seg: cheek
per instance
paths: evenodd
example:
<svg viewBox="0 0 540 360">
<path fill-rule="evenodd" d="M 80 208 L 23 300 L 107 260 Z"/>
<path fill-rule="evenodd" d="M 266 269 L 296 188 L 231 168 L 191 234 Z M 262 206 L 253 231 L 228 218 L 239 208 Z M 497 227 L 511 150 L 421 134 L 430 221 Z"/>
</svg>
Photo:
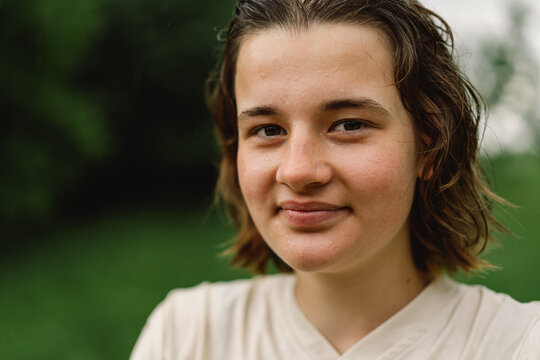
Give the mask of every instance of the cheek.
<svg viewBox="0 0 540 360">
<path fill-rule="evenodd" d="M 358 197 L 358 201 L 368 203 L 368 208 L 377 213 L 384 215 L 380 218 L 397 217 L 403 217 L 403 214 L 408 212 L 412 203 L 416 178 L 416 164 L 413 151 L 407 153 L 407 150 L 395 151 L 388 150 L 383 151 L 379 150 L 362 154 L 356 162 L 354 162 L 356 166 L 352 167 L 349 163 L 347 172 L 354 175 L 348 179 L 353 194 Z"/>
<path fill-rule="evenodd" d="M 395 155 L 384 155 L 372 162 L 372 169 L 370 181 L 373 187 L 372 189 L 375 194 L 380 194 L 385 197 L 400 199 L 408 190 L 414 184 L 415 178 L 414 166 L 413 162 L 405 157 L 393 154 Z"/>
<path fill-rule="evenodd" d="M 254 191 L 250 188 L 257 182 L 252 179 L 250 168 L 250 163 L 239 150 L 237 157 L 237 174 L 241 191 L 247 203 L 250 197 L 249 194 Z"/>
<path fill-rule="evenodd" d="M 272 182 L 272 169 L 268 160 L 250 151 L 243 151 L 240 146 L 237 157 L 237 169 L 240 188 L 246 203 L 250 209 L 265 199 L 269 188 Z"/>
<path fill-rule="evenodd" d="M 385 148 L 377 148 L 363 149 L 360 154 L 354 157 L 342 157 L 342 159 L 347 159 L 347 161 L 341 161 L 341 167 L 346 173 L 353 174 L 353 177 L 371 189 L 375 190 L 392 189 L 415 177 L 415 167 L 414 152 L 401 149 L 392 149 L 390 146 Z"/>
</svg>

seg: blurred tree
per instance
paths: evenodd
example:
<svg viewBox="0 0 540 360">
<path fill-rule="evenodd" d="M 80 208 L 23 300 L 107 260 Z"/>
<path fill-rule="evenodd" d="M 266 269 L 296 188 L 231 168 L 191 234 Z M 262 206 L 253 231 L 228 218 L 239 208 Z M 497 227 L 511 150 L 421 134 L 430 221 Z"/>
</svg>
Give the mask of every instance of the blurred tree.
<svg viewBox="0 0 540 360">
<path fill-rule="evenodd" d="M 526 35 L 526 26 L 530 12 L 527 5 L 520 1 L 509 3 L 508 9 L 509 27 L 503 38 L 491 37 L 482 39 L 477 64 L 472 70 L 475 78 L 494 113 L 499 113 L 499 119 L 493 119 L 506 122 L 506 127 L 520 126 L 513 120 L 517 118 L 525 124 L 526 130 L 522 131 L 524 135 L 532 137 L 529 144 L 534 152 L 540 150 L 540 61 L 534 53 Z M 501 120 L 502 114 L 508 114 L 513 116 Z M 526 138 L 521 138 L 524 143 L 528 142 Z"/>
<path fill-rule="evenodd" d="M 100 12 L 101 0 L 74 1 L 66 0 L 28 0 L 26 1 L 1 1 L 0 6 L 0 77 L 2 84 L 0 91 L 0 134 L 1 144 L 0 167 L 2 174 L 0 181 L 0 214 L 4 225 L 12 221 L 45 216 L 53 209 L 56 195 L 66 186 L 72 186 L 84 164 L 107 154 L 108 132 L 99 104 L 81 89 L 72 83 L 78 71 L 78 67 L 91 45 L 102 32 L 103 16 Z"/>
<path fill-rule="evenodd" d="M 209 197 L 215 180 L 215 167 L 212 162 L 216 153 L 212 124 L 204 104 L 203 85 L 217 58 L 212 55 L 217 43 L 215 27 L 227 23 L 230 2 L 218 1 L 204 2 L 189 0 L 182 1 L 166 0 L 154 1 L 146 0 L 132 1 L 120 0 L 106 4 L 108 19 L 105 34 L 92 50 L 93 55 L 84 66 L 85 70 L 78 81 L 99 96 L 111 125 L 113 138 L 110 156 L 97 167 L 93 167 L 74 198 L 83 202 L 114 202 L 129 206 L 149 200 L 158 202 L 162 205 L 171 204 L 176 207 L 187 202 L 200 202 L 201 196 Z"/>
<path fill-rule="evenodd" d="M 216 43 L 216 27 L 227 23 L 232 1 L 159 0 L 118 1 L 88 0 L 82 1 L 60 0 L 0 1 L 0 77 L 3 85 L 0 91 L 0 139 L 1 143 L 0 166 L 0 215 L 4 227 L 50 217 L 59 209 L 65 212 L 78 211 L 90 207 L 107 208 L 110 201 L 126 202 L 131 205 L 157 194 L 161 201 L 184 201 L 187 196 L 211 190 L 215 175 L 212 159 L 216 153 L 212 128 L 203 100 L 203 83 L 218 57 L 213 55 Z"/>
</svg>

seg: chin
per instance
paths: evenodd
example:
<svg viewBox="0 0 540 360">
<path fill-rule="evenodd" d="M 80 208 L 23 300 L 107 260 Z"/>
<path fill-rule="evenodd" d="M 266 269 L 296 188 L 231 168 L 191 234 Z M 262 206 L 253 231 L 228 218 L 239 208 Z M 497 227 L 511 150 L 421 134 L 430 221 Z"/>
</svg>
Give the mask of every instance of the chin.
<svg viewBox="0 0 540 360">
<path fill-rule="evenodd" d="M 357 252 L 358 245 L 355 237 L 334 228 L 313 232 L 306 232 L 292 231 L 287 228 L 283 228 L 279 223 L 271 229 L 264 229 L 269 231 L 263 233 L 263 238 L 271 249 L 288 265 L 294 270 L 304 272 L 326 272 L 332 269 L 336 269 L 345 263 L 351 261 L 350 257 L 352 252 Z"/>
<path fill-rule="evenodd" d="M 322 272 L 329 271 L 338 261 L 339 255 L 325 250 L 317 251 L 313 249 L 295 252 L 289 252 L 286 257 L 281 257 L 282 260 L 287 263 L 290 267 L 296 271 L 305 272 Z"/>
</svg>

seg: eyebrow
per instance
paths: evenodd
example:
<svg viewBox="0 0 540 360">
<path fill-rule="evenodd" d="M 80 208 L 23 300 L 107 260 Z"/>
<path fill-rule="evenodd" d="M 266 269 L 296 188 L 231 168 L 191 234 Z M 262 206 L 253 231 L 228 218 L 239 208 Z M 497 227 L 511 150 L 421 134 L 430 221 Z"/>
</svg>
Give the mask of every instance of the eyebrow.
<svg viewBox="0 0 540 360">
<path fill-rule="evenodd" d="M 238 122 L 249 117 L 251 117 L 277 115 L 277 112 L 275 108 L 271 106 L 267 105 L 264 105 L 260 106 L 256 106 L 248 109 L 239 114 L 237 120 Z"/>
<path fill-rule="evenodd" d="M 369 98 L 359 97 L 361 98 L 353 98 L 339 99 L 323 102 L 318 110 L 321 112 L 331 112 L 346 109 L 353 109 L 358 108 L 376 111 L 386 116 L 390 116 L 390 113 L 378 102 Z M 278 115 L 278 111 L 273 107 L 269 105 L 262 105 L 249 108 L 238 115 L 237 121 L 241 121 L 250 117 Z"/>
<path fill-rule="evenodd" d="M 391 114 L 378 102 L 369 98 L 359 97 L 361 98 L 354 98 L 340 99 L 328 101 L 323 103 L 320 108 L 320 112 L 329 112 L 342 110 L 347 109 L 361 108 L 376 111 L 386 116 Z"/>
</svg>

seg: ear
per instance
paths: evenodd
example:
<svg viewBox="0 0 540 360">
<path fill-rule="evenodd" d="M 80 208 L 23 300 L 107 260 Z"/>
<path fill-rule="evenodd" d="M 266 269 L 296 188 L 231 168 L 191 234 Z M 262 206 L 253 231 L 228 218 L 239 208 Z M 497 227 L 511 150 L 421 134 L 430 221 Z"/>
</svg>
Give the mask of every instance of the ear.
<svg viewBox="0 0 540 360">
<path fill-rule="evenodd" d="M 425 134 L 421 134 L 420 137 L 421 142 L 419 152 L 418 167 L 418 171 L 417 175 L 419 179 L 425 181 L 430 180 L 433 176 L 433 169 L 432 165 L 427 163 L 427 158 L 425 152 L 428 147 L 432 142 L 431 138 L 430 138 Z M 430 167 L 427 170 L 426 167 Z"/>
</svg>

